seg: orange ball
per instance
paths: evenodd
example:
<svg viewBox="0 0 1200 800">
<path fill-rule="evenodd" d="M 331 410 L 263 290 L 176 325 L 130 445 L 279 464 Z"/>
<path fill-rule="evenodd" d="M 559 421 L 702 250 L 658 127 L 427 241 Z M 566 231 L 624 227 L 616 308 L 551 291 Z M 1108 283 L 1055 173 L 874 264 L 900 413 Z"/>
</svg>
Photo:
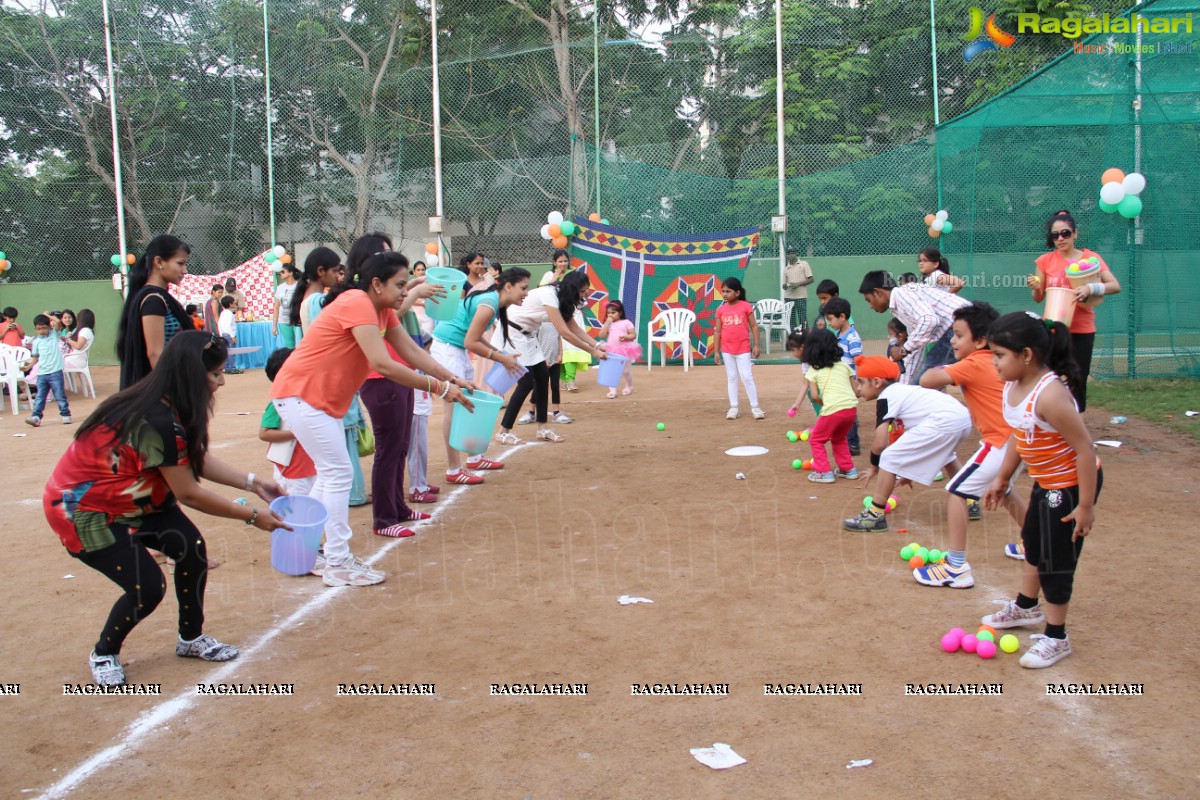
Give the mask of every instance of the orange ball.
<svg viewBox="0 0 1200 800">
<path fill-rule="evenodd" d="M 1125 177 L 1125 173 L 1116 167 L 1107 169 L 1102 175 L 1101 180 L 1102 185 L 1112 182 L 1122 182 Z"/>
<path fill-rule="evenodd" d="M 986 631 L 990 633 L 995 637 L 996 632 L 996 628 L 986 624 L 984 624 L 979 627 L 979 631 Z"/>
<path fill-rule="evenodd" d="M 924 216 L 924 223 L 928 226 L 932 224 L 936 219 L 935 214 L 931 213 Z"/>
<path fill-rule="evenodd" d="M 552 241 L 563 236 L 560 224 L 553 223 L 548 225 L 547 229 Z"/>
<path fill-rule="evenodd" d="M 428 242 L 425 247 L 426 253 L 431 254 L 438 254 L 438 242 Z"/>
<path fill-rule="evenodd" d="M 919 568 L 924 567 L 926 563 L 924 558 L 919 555 L 913 555 L 908 562 L 910 567 L 915 569 Z"/>
<path fill-rule="evenodd" d="M 565 249 L 568 247 L 569 241 L 568 237 L 558 235 L 552 239 L 553 246 L 558 249 Z"/>
<path fill-rule="evenodd" d="M 588 219 L 594 222 L 600 222 L 602 218 L 598 212 L 593 212 L 589 215 Z"/>
</svg>

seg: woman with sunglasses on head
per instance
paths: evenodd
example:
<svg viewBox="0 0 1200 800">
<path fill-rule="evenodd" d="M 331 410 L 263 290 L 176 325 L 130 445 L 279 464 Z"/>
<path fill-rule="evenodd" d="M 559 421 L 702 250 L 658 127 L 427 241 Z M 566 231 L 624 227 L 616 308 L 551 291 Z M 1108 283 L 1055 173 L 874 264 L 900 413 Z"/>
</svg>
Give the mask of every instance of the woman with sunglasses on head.
<svg viewBox="0 0 1200 800">
<path fill-rule="evenodd" d="M 46 518 L 72 557 L 114 581 L 124 592 L 115 604 L 89 658 L 94 682 L 107 687 L 125 683 L 125 672 L 118 656 L 124 641 L 134 627 L 153 612 L 165 595 L 166 581 L 150 550 L 163 552 L 175 561 L 173 580 L 179 607 L 177 655 L 224 662 L 237 656 L 238 650 L 203 633 L 203 607 L 208 568 L 203 534 L 181 509 L 181 504 L 210 515 L 239 520 L 265 531 L 288 527 L 267 508 L 238 504 L 201 486 L 200 478 L 252 493 L 268 502 L 281 494 L 275 482 L 243 471 L 209 455 L 209 428 L 215 392 L 224 384 L 225 340 L 193 329 L 173 335 L 149 376 L 104 401 L 82 425 L 45 486 L 43 501 Z"/>
<path fill-rule="evenodd" d="M 1094 282 L 1076 289 L 1076 305 L 1069 330 L 1072 352 L 1082 374 L 1075 397 L 1080 413 L 1086 409 L 1086 386 L 1091 364 L 1096 331 L 1094 306 L 1105 295 L 1116 294 L 1121 291 L 1120 285 L 1108 266 L 1098 254 L 1086 248 L 1077 248 L 1078 227 L 1071 213 L 1065 209 L 1054 213 L 1046 224 L 1047 235 L 1046 244 L 1050 251 L 1036 259 L 1036 273 L 1027 278 L 1035 302 L 1042 303 L 1048 287 L 1072 288 L 1067 276 L 1067 267 L 1078 260 L 1096 257 L 1101 269 Z"/>
</svg>

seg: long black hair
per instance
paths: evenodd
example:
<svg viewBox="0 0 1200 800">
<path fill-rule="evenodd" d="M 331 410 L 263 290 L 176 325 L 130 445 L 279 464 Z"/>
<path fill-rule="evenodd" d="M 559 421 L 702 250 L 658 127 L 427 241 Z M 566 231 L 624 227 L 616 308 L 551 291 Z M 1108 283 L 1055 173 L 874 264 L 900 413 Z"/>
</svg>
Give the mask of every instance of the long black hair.
<svg viewBox="0 0 1200 800">
<path fill-rule="evenodd" d="M 77 324 L 75 330 L 78 331 L 84 328 L 88 328 L 95 332 L 95 316 L 93 311 L 89 308 L 83 308 L 79 313 L 76 319 Z"/>
<path fill-rule="evenodd" d="M 337 284 L 326 296 L 323 306 L 328 307 L 342 294 L 351 289 L 369 291 L 375 278 L 385 283 L 402 270 L 407 271 L 409 266 L 408 258 L 401 253 L 387 250 L 370 255 L 357 268 L 355 281 L 351 282 L 349 269 L 345 281 Z"/>
<path fill-rule="evenodd" d="M 741 281 L 735 277 L 731 277 L 726 279 L 722 282 L 723 288 L 728 288 L 736 292 L 738 301 L 747 301 L 747 295 L 744 287 Z"/>
<path fill-rule="evenodd" d="M 289 324 L 296 326 L 301 326 L 301 308 L 303 299 L 310 283 L 318 280 L 320 271 L 336 268 L 341 262 L 340 256 L 333 250 L 327 247 L 322 246 L 316 248 L 310 252 L 305 261 L 304 270 L 300 274 L 293 293 L 293 300 L 289 313 Z"/>
<path fill-rule="evenodd" d="M 156 258 L 168 260 L 181 251 L 191 254 L 191 247 L 178 237 L 168 234 L 163 234 L 152 239 L 141 256 L 136 260 L 128 275 L 127 295 L 120 319 L 116 342 L 116 352 L 121 357 L 125 352 L 125 342 L 132 310 L 135 302 L 140 302 L 138 296 L 146 284 Z"/>
<path fill-rule="evenodd" d="M 919 255 L 936 264 L 935 271 L 941 271 L 948 275 L 952 274 L 951 273 L 949 261 L 943 256 L 938 248 L 932 247 L 927 247 L 920 251 Z"/>
<path fill-rule="evenodd" d="M 72 309 L 63 309 L 59 314 L 60 323 L 64 333 L 74 333 L 78 326 L 78 316 Z M 68 328 L 62 320 L 65 315 L 70 315 L 72 320 L 72 325 Z"/>
<path fill-rule="evenodd" d="M 346 264 L 346 273 L 344 281 L 347 285 L 355 286 L 358 282 L 358 272 L 365 261 L 370 257 L 381 252 L 394 250 L 393 241 L 389 235 L 378 230 L 361 236 L 353 242 L 347 255 Z"/>
<path fill-rule="evenodd" d="M 835 334 L 827 328 L 810 330 L 804 342 L 803 362 L 807 364 L 814 369 L 821 369 L 834 366 L 842 360 L 843 353 Z"/>
<path fill-rule="evenodd" d="M 1018 354 L 1028 348 L 1040 363 L 1064 379 L 1072 394 L 1078 397 L 1083 386 L 1081 372 L 1071 349 L 1069 329 L 1062 322 L 1045 320 L 1030 312 L 1020 311 L 1003 315 L 992 324 L 988 331 L 989 344 L 994 344 Z"/>
<path fill-rule="evenodd" d="M 559 310 L 564 320 L 568 322 L 574 317 L 575 311 L 583 305 L 585 300 L 584 293 L 590 286 L 590 282 L 585 272 L 581 270 L 569 270 L 557 284 L 557 294 L 559 302 Z"/>
<path fill-rule="evenodd" d="M 192 330 L 178 333 L 166 345 L 154 369 L 143 379 L 103 401 L 76 432 L 76 438 L 101 425 L 113 430 L 118 441 L 130 443 L 148 416 L 164 402 L 170 407 L 183 429 L 187 444 L 187 456 L 192 473 L 197 479 L 201 476 L 208 445 L 208 426 L 212 411 L 214 394 L 208 379 L 208 373 L 223 366 L 227 357 L 227 346 L 223 338 L 201 331 Z"/>
<path fill-rule="evenodd" d="M 529 271 L 519 267 L 513 267 L 502 271 L 494 283 L 481 290 L 472 290 L 468 296 L 494 290 L 498 294 L 501 288 L 518 283 L 522 280 L 527 280 L 532 276 Z M 509 337 L 509 325 L 507 307 L 498 304 L 497 314 L 503 333 L 504 343 L 511 344 Z"/>
</svg>

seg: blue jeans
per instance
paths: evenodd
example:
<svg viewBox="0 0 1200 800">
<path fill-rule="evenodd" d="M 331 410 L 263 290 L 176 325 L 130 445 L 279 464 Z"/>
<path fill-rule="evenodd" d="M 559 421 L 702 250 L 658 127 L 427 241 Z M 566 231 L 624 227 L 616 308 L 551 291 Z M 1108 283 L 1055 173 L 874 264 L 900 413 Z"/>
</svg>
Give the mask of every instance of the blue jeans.
<svg viewBox="0 0 1200 800">
<path fill-rule="evenodd" d="M 951 329 L 946 331 L 942 337 L 928 346 L 921 372 L 922 374 L 932 368 L 941 367 L 956 361 L 951 343 L 953 333 Z M 919 384 L 920 376 L 914 381 Z"/>
<path fill-rule="evenodd" d="M 39 419 L 42 417 L 48 396 L 52 392 L 62 417 L 68 419 L 71 415 L 64 387 L 64 378 L 62 370 L 47 374 L 39 371 L 36 381 L 37 394 L 32 412 L 32 416 Z"/>
</svg>

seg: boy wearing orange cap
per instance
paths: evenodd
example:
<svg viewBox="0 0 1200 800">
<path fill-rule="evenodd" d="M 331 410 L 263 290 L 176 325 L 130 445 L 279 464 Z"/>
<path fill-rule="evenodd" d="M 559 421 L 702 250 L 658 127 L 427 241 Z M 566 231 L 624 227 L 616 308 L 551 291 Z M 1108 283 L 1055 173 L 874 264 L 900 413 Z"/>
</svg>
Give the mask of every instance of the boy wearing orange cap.
<svg viewBox="0 0 1200 800">
<path fill-rule="evenodd" d="M 886 505 L 899 479 L 930 486 L 939 471 L 957 463 L 955 452 L 959 444 L 971 433 L 972 423 L 967 409 L 953 398 L 941 392 L 912 385 L 899 385 L 899 364 L 884 356 L 859 356 L 856 360 L 857 376 L 854 380 L 855 393 L 862 400 L 875 401 L 877 426 L 871 450 L 871 466 L 865 476 L 868 481 L 875 479 L 872 505 L 855 517 L 844 520 L 844 528 L 850 531 L 883 532 L 888 530 L 885 514 Z M 903 420 L 904 432 L 889 446 L 888 424 L 898 420 Z"/>
</svg>

